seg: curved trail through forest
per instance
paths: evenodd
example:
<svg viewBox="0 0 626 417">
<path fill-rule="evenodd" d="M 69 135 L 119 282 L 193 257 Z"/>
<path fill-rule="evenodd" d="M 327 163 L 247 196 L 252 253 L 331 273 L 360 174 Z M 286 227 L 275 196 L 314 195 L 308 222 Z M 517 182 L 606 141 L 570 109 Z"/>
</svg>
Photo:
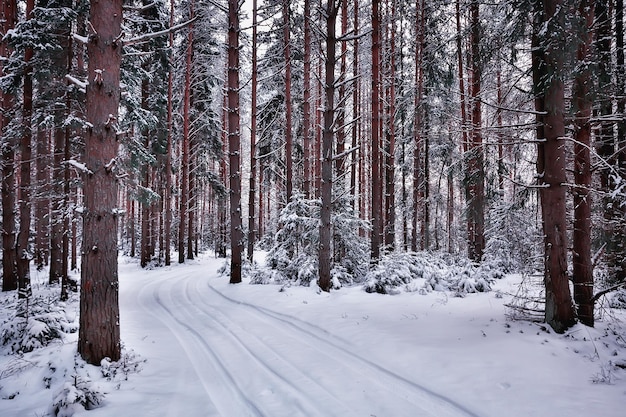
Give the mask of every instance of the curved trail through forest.
<svg viewBox="0 0 626 417">
<path fill-rule="evenodd" d="M 138 309 L 151 320 L 155 318 L 165 326 L 166 334 L 158 336 L 175 339 L 182 348 L 182 352 L 176 354 L 193 368 L 198 381 L 172 381 L 172 384 L 199 384 L 205 401 L 210 401 L 210 412 L 220 416 L 289 417 L 317 417 L 342 416 L 366 417 L 403 416 L 411 409 L 411 416 L 438 417 L 479 417 L 453 399 L 419 385 L 419 372 L 414 380 L 388 370 L 383 363 L 377 363 L 355 352 L 355 348 L 349 341 L 331 333 L 319 326 L 287 314 L 238 300 L 213 286 L 208 275 L 181 268 L 177 278 L 156 277 L 146 281 L 144 286 L 134 286 Z M 176 397 L 167 400 L 169 409 L 176 410 Z"/>
</svg>

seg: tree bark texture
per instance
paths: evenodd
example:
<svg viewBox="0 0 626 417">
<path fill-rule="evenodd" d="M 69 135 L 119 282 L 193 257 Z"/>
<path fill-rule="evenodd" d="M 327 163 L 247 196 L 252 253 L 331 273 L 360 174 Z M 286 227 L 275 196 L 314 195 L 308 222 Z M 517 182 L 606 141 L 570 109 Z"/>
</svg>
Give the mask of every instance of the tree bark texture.
<svg viewBox="0 0 626 417">
<path fill-rule="evenodd" d="M 480 34 L 479 2 L 475 0 L 470 3 L 470 16 L 471 22 L 470 27 L 471 61 L 472 81 L 470 85 L 470 100 L 472 112 L 471 116 L 471 140 L 469 146 L 467 160 L 467 180 L 469 193 L 466 197 L 468 204 L 468 257 L 476 262 L 481 261 L 485 246 L 484 225 L 485 194 L 484 185 L 484 153 L 482 145 L 482 138 L 481 127 L 482 123 L 481 98 L 481 88 L 482 66 L 480 54 L 481 39 Z"/>
<path fill-rule="evenodd" d="M 241 201 L 241 178 L 240 141 L 239 90 L 239 34 L 240 30 L 239 21 L 239 0 L 228 0 L 228 19 L 229 23 L 228 38 L 228 127 L 230 190 L 230 204 L 231 266 L 230 283 L 241 283 L 241 273 L 242 255 L 244 243 L 242 224 Z"/>
<path fill-rule="evenodd" d="M 288 204 L 291 200 L 293 185 L 293 159 L 292 114 L 291 85 L 292 84 L 291 67 L 290 28 L 290 0 L 283 0 L 283 33 L 284 49 L 285 71 L 285 109 L 286 113 L 285 132 L 285 185 L 286 199 L 285 203 Z"/>
<path fill-rule="evenodd" d="M 253 262 L 254 249 L 256 234 L 255 219 L 256 197 L 256 179 L 257 173 L 256 146 L 257 124 L 257 102 L 258 74 L 257 43 L 257 0 L 253 0 L 253 6 L 252 15 L 253 23 L 252 46 L 252 81 L 251 104 L 251 122 L 250 145 L 250 170 L 248 216 L 248 239 L 247 256 L 249 263 Z M 307 100 L 306 96 L 310 94 L 307 89 L 305 80 L 305 119 L 303 128 L 305 132 L 304 145 L 305 152 L 304 163 L 308 164 L 306 151 L 308 144 L 306 135 L 308 135 L 307 105 L 306 104 Z M 304 175 L 308 176 L 306 165 Z M 310 2 L 306 0 L 305 6 Z M 307 25 L 307 21 L 305 16 L 305 25 Z M 305 67 L 307 58 L 305 57 Z M 308 69 L 310 70 L 310 60 Z M 305 68 L 305 77 L 307 77 L 306 72 Z"/>
<path fill-rule="evenodd" d="M 181 186 L 179 212 L 178 251 L 178 263 L 184 263 L 185 259 L 185 233 L 187 230 L 187 223 L 189 192 L 189 164 L 190 158 L 189 154 L 190 132 L 190 122 L 189 118 L 190 114 L 191 96 L 191 79 L 193 51 L 193 22 L 189 27 L 187 36 L 186 57 L 183 108 L 183 132 L 181 158 L 181 171 L 180 178 Z M 194 1 L 190 1 L 190 18 L 194 18 Z"/>
<path fill-rule="evenodd" d="M 332 208 L 333 168 L 333 146 L 334 136 L 335 102 L 334 98 L 335 92 L 336 41 L 335 28 L 338 11 L 337 0 L 331 0 L 327 2 L 326 12 L 326 29 L 325 44 L 326 42 L 324 117 L 322 148 L 322 166 L 321 199 L 320 218 L 318 262 L 319 272 L 319 286 L 324 291 L 329 291 L 331 287 L 332 249 L 332 226 L 331 222 Z"/>
<path fill-rule="evenodd" d="M 372 194 L 371 201 L 371 220 L 372 224 L 371 239 L 371 262 L 376 263 L 380 256 L 380 250 L 382 235 L 382 187 L 381 164 L 380 135 L 381 112 L 380 85 L 381 72 L 380 67 L 381 41 L 381 31 L 380 0 L 372 0 L 372 48 L 371 52 L 372 66 L 371 97 L 371 130 L 371 150 L 372 154 L 371 159 L 371 190 Z"/>
<path fill-rule="evenodd" d="M 534 80 L 542 92 L 543 102 L 539 110 L 545 112 L 543 119 L 543 137 L 538 137 L 538 159 L 537 163 L 544 236 L 544 246 L 545 320 L 556 332 L 563 332 L 575 323 L 575 313 L 569 287 L 567 252 L 568 245 L 566 199 L 566 174 L 565 129 L 564 116 L 565 108 L 564 87 L 562 79 L 565 56 L 565 36 L 556 37 L 560 41 L 555 41 L 552 35 L 550 40 L 543 38 L 549 34 L 564 30 L 563 0 L 543 0 L 543 22 L 551 22 L 550 30 L 540 32 L 538 42 L 540 58 L 533 62 L 534 74 Z"/>
<path fill-rule="evenodd" d="M 33 48 L 26 48 L 24 60 L 26 67 L 24 75 L 23 88 L 22 136 L 20 146 L 21 153 L 19 198 L 20 204 L 20 230 L 17 241 L 17 266 L 19 297 L 27 297 L 31 295 L 30 278 L 30 258 L 29 243 L 31 223 L 31 169 L 32 147 L 32 116 L 33 94 L 32 69 L 30 62 L 33 56 Z M 26 6 L 26 15 L 28 20 L 34 8 L 34 0 L 28 0 Z"/>
<path fill-rule="evenodd" d="M 84 360 L 98 366 L 104 357 L 116 362 L 120 357 L 120 341 L 116 228 L 117 216 L 117 184 L 111 163 L 117 156 L 116 130 L 120 91 L 120 70 L 122 46 L 119 40 L 122 18 L 122 0 L 101 0 L 91 4 L 89 20 L 94 30 L 90 35 L 87 47 L 89 60 L 88 67 L 89 85 L 87 89 L 87 119 L 91 124 L 85 137 L 85 164 L 89 171 L 84 177 L 84 195 L 85 209 L 83 217 L 83 237 L 79 339 L 78 350 Z"/>
<path fill-rule="evenodd" d="M 574 299 L 577 307 L 578 320 L 588 326 L 594 326 L 593 277 L 593 266 L 591 250 L 592 223 L 591 218 L 591 195 L 590 191 L 592 178 L 590 149 L 591 143 L 591 127 L 590 120 L 593 104 L 593 98 L 591 94 L 592 74 L 591 68 L 587 63 L 591 56 L 590 50 L 592 45 L 592 29 L 594 18 L 593 1 L 583 0 L 579 5 L 580 17 L 585 21 L 587 29 L 581 37 L 577 52 L 579 71 L 574 80 L 573 95 L 576 110 L 575 121 L 576 133 L 574 145 L 574 170 L 575 186 L 573 190 L 574 200 L 573 262 Z"/>
</svg>

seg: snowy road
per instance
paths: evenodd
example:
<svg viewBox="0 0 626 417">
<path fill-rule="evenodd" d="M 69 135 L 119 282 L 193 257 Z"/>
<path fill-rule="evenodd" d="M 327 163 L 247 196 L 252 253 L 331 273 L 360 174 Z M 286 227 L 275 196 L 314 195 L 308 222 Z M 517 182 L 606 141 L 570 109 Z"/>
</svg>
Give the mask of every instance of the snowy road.
<svg viewBox="0 0 626 417">
<path fill-rule="evenodd" d="M 122 303 L 133 310 L 126 313 L 129 331 L 143 331 L 151 344 L 163 354 L 167 345 L 176 359 L 161 365 L 153 377 L 160 378 L 166 399 L 154 392 L 160 404 L 155 410 L 144 402 L 142 415 L 201 416 L 309 417 L 350 416 L 368 417 L 399 416 L 466 417 L 476 415 L 453 400 L 422 387 L 417 380 L 410 380 L 386 369 L 384 364 L 374 362 L 355 352 L 355 347 L 348 341 L 323 329 L 314 323 L 231 298 L 211 284 L 211 279 L 193 268 L 179 268 L 180 274 L 174 278 L 170 274 L 159 276 L 158 272 L 137 280 L 124 289 Z M 153 368 L 155 364 L 149 363 L 145 368 Z"/>
</svg>

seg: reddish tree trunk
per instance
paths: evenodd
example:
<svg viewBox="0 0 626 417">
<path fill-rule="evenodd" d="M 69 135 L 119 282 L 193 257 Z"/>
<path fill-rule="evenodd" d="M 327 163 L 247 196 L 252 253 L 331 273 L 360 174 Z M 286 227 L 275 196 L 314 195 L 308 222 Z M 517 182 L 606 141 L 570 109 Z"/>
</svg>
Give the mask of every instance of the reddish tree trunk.
<svg viewBox="0 0 626 417">
<path fill-rule="evenodd" d="M 2 147 L 2 183 L 1 187 L 2 201 L 2 220 L 3 254 L 2 260 L 3 266 L 3 291 L 9 291 L 18 289 L 18 279 L 16 266 L 17 260 L 15 245 L 16 240 L 15 221 L 16 196 L 15 191 L 15 144 L 10 135 L 6 135 L 6 143 Z M 3 1 L 2 10 L 2 33 L 5 34 L 14 27 L 17 21 L 17 2 L 13 0 Z M 14 111 L 15 99 L 13 95 L 8 93 L 2 93 L 2 99 L 1 132 L 3 137 L 7 132 Z M 0 40 L 0 57 L 8 57 L 11 51 L 6 41 Z M 0 76 L 4 75 L 0 66 Z"/>
<path fill-rule="evenodd" d="M 419 220 L 420 214 L 424 211 L 421 209 L 423 196 L 422 188 L 423 170 L 423 148 L 422 144 L 423 138 L 423 110 L 422 106 L 424 87 L 424 69 L 423 64 L 425 40 L 425 7 L 424 0 L 419 0 L 417 6 L 416 33 L 417 31 L 416 44 L 415 70 L 416 84 L 415 101 L 414 105 L 415 117 L 413 137 L 414 141 L 413 166 L 413 209 L 411 247 L 412 251 L 418 251 L 418 240 L 420 243 L 419 248 L 423 250 L 423 245 L 424 239 L 419 238 L 420 233 Z"/>
<path fill-rule="evenodd" d="M 196 182 L 194 170 L 195 164 L 195 141 L 190 137 L 190 155 L 189 186 L 189 194 L 187 212 L 188 210 L 187 239 L 187 259 L 192 260 L 194 259 L 194 250 L 193 245 L 195 237 L 195 230 L 194 226 L 195 220 L 197 203 L 196 188 Z"/>
<path fill-rule="evenodd" d="M 256 180 L 256 146 L 257 124 L 257 88 L 258 83 L 257 56 L 257 0 L 253 0 L 253 6 L 252 15 L 253 23 L 252 46 L 252 81 L 251 104 L 251 122 L 250 145 L 250 180 L 249 184 L 248 239 L 247 257 L 249 262 L 253 263 L 253 257 L 255 241 L 255 234 Z M 306 67 L 305 69 L 305 92 L 304 129 L 305 133 L 304 142 L 305 155 L 304 159 L 305 167 L 305 178 L 310 174 L 307 171 L 308 158 L 307 151 L 308 120 L 307 95 L 311 96 L 308 90 Z M 305 189 L 309 186 L 305 179 Z M 305 16 L 305 25 L 307 25 L 308 20 Z M 309 1 L 305 0 L 305 9 Z M 305 55 L 305 68 L 307 58 Z M 308 69 L 310 70 L 310 60 Z"/>
<path fill-rule="evenodd" d="M 582 0 L 579 6 L 579 13 L 586 23 L 587 31 L 582 33 L 577 52 L 577 59 L 582 69 L 577 75 L 574 81 L 573 96 L 576 108 L 576 140 L 574 144 L 574 176 L 576 186 L 573 191 L 574 197 L 573 265 L 574 297 L 577 308 L 578 318 L 584 325 L 594 326 L 593 277 L 593 268 L 591 250 L 592 225 L 591 220 L 591 198 L 590 191 L 592 178 L 590 149 L 591 143 L 591 127 L 590 120 L 593 104 L 593 99 L 590 89 L 592 78 L 591 68 L 585 64 L 590 57 L 590 50 L 592 42 L 592 27 L 594 19 L 594 5 L 593 1 Z"/>
<path fill-rule="evenodd" d="M 141 207 L 141 229 L 140 252 L 140 264 L 142 268 L 147 266 L 151 259 L 152 234 L 151 225 L 151 213 L 152 197 L 149 192 L 151 185 L 150 179 L 151 177 L 151 163 L 144 163 L 140 174 L 141 176 L 141 185 L 143 188 L 143 197 L 140 201 Z M 148 78 L 144 77 L 141 84 L 141 93 L 142 97 L 141 104 L 143 111 L 149 112 L 149 107 L 148 103 L 150 91 L 150 87 Z M 142 134 L 146 151 L 150 151 L 150 133 L 147 128 L 143 130 Z M 147 60 L 142 66 L 146 74 L 149 72 Z"/>
<path fill-rule="evenodd" d="M 49 164 L 49 139 L 48 135 L 49 131 L 43 126 L 37 126 L 36 163 L 36 171 L 37 197 L 35 201 L 35 229 L 36 233 L 35 238 L 35 254 L 34 261 L 38 270 L 42 270 L 48 264 L 50 231 L 49 227 L 50 209 L 50 201 L 48 197 L 48 192 L 50 184 Z"/>
<path fill-rule="evenodd" d="M 331 223 L 333 176 L 333 142 L 334 138 L 335 104 L 334 98 L 335 90 L 336 42 L 335 28 L 338 11 L 337 0 L 329 0 L 326 9 L 326 32 L 325 41 L 326 45 L 325 76 L 324 124 L 322 148 L 322 182 L 319 237 L 320 235 L 318 266 L 319 264 L 319 286 L 324 291 L 329 291 L 331 287 L 332 249 L 332 227 Z"/>
<path fill-rule="evenodd" d="M 386 181 L 385 210 L 386 211 L 385 222 L 385 245 L 388 250 L 393 250 L 395 243 L 395 114 L 396 110 L 395 97 L 395 81 L 396 77 L 395 66 L 395 24 L 392 24 L 390 28 L 390 48 L 389 52 L 390 56 L 389 77 L 390 83 L 388 89 L 388 99 L 389 105 L 387 123 L 387 150 L 386 173 L 385 171 Z M 392 0 L 391 9 L 391 21 L 395 22 L 396 16 L 396 1 Z"/>
<path fill-rule="evenodd" d="M 359 113 L 359 93 L 360 83 L 358 77 L 354 82 L 352 97 L 352 115 L 353 119 L 351 129 L 351 134 L 352 148 L 355 149 L 359 145 L 358 130 L 360 123 L 360 119 L 356 120 Z M 356 200 L 357 168 L 357 158 L 360 159 L 364 149 L 360 149 L 352 153 L 352 158 L 350 180 L 350 190 L 355 210 L 358 208 Z M 359 39 L 354 39 L 353 51 L 352 76 L 356 78 L 359 73 L 358 64 L 359 66 Z M 358 0 L 354 0 L 353 4 L 354 10 L 353 31 L 358 34 L 359 28 L 359 7 Z"/>
<path fill-rule="evenodd" d="M 311 0 L 304 0 L 304 66 L 303 81 L 304 85 L 303 112 L 303 160 L 304 179 L 303 190 L 305 198 L 310 198 L 311 184 L 311 164 L 310 160 L 311 142 L 311 63 Z"/>
<path fill-rule="evenodd" d="M 83 240 L 81 280 L 80 322 L 78 350 L 84 360 L 98 366 L 104 357 L 116 362 L 120 357 L 120 341 L 116 228 L 117 216 L 117 185 L 115 174 L 108 168 L 117 155 L 116 129 L 120 92 L 120 69 L 122 48 L 119 40 L 122 18 L 122 0 L 102 0 L 91 4 L 89 21 L 94 29 L 87 46 L 89 60 L 88 67 L 89 85 L 87 89 L 87 120 L 90 124 L 85 139 L 85 165 L 91 171 L 84 176 L 85 210 L 83 216 Z"/>
<path fill-rule="evenodd" d="M 240 137 L 239 96 L 239 5 L 239 0 L 228 0 L 228 19 L 229 23 L 228 38 L 228 111 L 229 159 L 230 187 L 230 210 L 231 260 L 230 283 L 241 283 L 241 272 L 242 255 L 244 242 L 243 236 L 241 206 L 241 186 Z"/>
<path fill-rule="evenodd" d="M 19 195 L 20 207 L 20 231 L 17 241 L 17 267 L 19 294 L 20 297 L 27 297 L 31 295 L 30 280 L 30 262 L 29 243 L 31 220 L 31 166 L 32 150 L 31 146 L 32 138 L 32 101 L 33 87 L 30 62 L 33 56 L 33 52 L 32 48 L 27 48 L 25 52 L 25 61 L 26 69 L 24 74 L 22 126 L 23 130 L 20 147 L 21 151 L 20 174 L 20 191 Z M 34 0 L 28 0 L 26 6 L 26 16 L 28 20 L 34 8 Z"/>
<path fill-rule="evenodd" d="M 164 236 L 165 266 L 171 265 L 171 237 L 172 209 L 172 149 L 173 113 L 173 84 L 174 70 L 173 55 L 169 55 L 168 91 L 167 124 L 168 129 L 167 136 L 167 151 L 165 157 L 165 179 L 164 202 L 165 206 L 164 221 Z M 174 2 L 170 2 L 170 27 L 174 26 Z M 174 48 L 174 35 L 171 31 L 169 34 L 169 47 Z"/>
<path fill-rule="evenodd" d="M 380 76 L 381 31 L 380 4 L 379 0 L 372 0 L 372 7 L 372 88 L 371 92 L 372 142 L 372 154 L 371 161 L 372 165 L 371 186 L 372 191 L 371 206 L 371 219 L 372 223 L 371 242 L 371 261 L 375 263 L 379 260 L 382 232 L 382 189 L 381 166 L 380 137 L 381 110 L 380 93 Z"/>
<path fill-rule="evenodd" d="M 181 158 L 181 176 L 180 180 L 181 184 L 180 203 L 178 246 L 178 263 L 184 263 L 185 259 L 185 235 L 187 222 L 189 193 L 189 159 L 190 121 L 191 83 L 192 62 L 193 50 L 193 22 L 189 27 L 187 39 L 186 56 L 185 79 L 183 105 L 183 132 Z M 194 1 L 190 1 L 190 18 L 194 18 Z"/>
<path fill-rule="evenodd" d="M 292 151 L 293 147 L 292 140 L 292 113 L 291 90 L 291 63 L 290 40 L 290 12 L 289 10 L 290 0 L 283 0 L 283 31 L 284 49 L 285 71 L 285 108 L 286 112 L 285 133 L 285 168 L 286 166 L 285 179 L 286 203 L 288 204 L 291 200 L 293 184 L 293 160 Z"/>
<path fill-rule="evenodd" d="M 624 114 L 626 111 L 626 95 L 624 94 L 626 81 L 626 75 L 624 45 L 624 23 L 623 0 L 616 0 L 615 5 L 615 36 L 616 58 L 616 69 L 615 74 L 617 90 L 619 92 L 617 102 L 617 114 Z M 621 282 L 626 281 L 626 220 L 626 206 L 618 206 L 616 218 L 622 220 L 618 222 L 616 233 L 614 235 L 617 244 L 616 251 L 621 259 L 621 261 L 615 270 L 615 278 L 617 282 Z M 618 150 L 617 161 L 620 176 L 622 181 L 626 181 L 626 121 L 622 120 L 617 123 L 617 146 Z"/>
<path fill-rule="evenodd" d="M 471 138 L 468 151 L 467 170 L 468 194 L 466 198 L 468 202 L 468 232 L 469 240 L 468 257 L 476 262 L 481 261 L 485 246 L 484 227 L 484 207 L 485 203 L 484 190 L 484 161 L 481 130 L 482 120 L 481 103 L 480 99 L 481 89 L 482 65 L 480 61 L 480 34 L 479 5 L 478 1 L 471 1 L 470 6 L 470 25 L 471 63 L 472 81 L 470 85 L 470 100 L 472 112 L 471 129 Z"/>
<path fill-rule="evenodd" d="M 338 97 L 339 103 L 343 103 L 336 110 L 336 146 L 335 169 L 337 181 L 341 179 L 341 185 L 345 184 L 344 177 L 346 157 L 345 153 L 346 137 L 345 121 L 346 109 L 345 100 L 346 102 L 346 86 L 345 82 L 340 82 Z M 345 80 L 347 73 L 347 42 L 341 42 L 340 71 L 339 80 Z M 341 33 L 347 33 L 348 27 L 348 19 L 347 0 L 340 0 L 342 5 L 341 26 Z"/>
<path fill-rule="evenodd" d="M 565 110 L 564 87 L 561 76 L 563 72 L 564 60 L 564 35 L 556 38 L 562 41 L 553 42 L 552 32 L 542 30 L 540 36 L 545 33 L 551 36 L 550 40 L 539 38 L 539 59 L 533 60 L 534 78 L 542 92 L 543 104 L 536 110 L 545 112 L 543 119 L 543 138 L 538 136 L 538 174 L 540 191 L 545 252 L 544 256 L 545 264 L 544 279 L 546 291 L 545 320 L 556 332 L 562 332 L 575 323 L 575 313 L 569 288 L 567 253 L 568 242 L 567 235 L 566 190 L 566 156 L 563 141 L 565 134 L 564 114 Z M 544 23 L 553 19 L 557 22 L 563 17 L 554 15 L 563 5 L 561 0 L 543 0 Z M 556 76 L 545 77 L 548 73 Z"/>
</svg>

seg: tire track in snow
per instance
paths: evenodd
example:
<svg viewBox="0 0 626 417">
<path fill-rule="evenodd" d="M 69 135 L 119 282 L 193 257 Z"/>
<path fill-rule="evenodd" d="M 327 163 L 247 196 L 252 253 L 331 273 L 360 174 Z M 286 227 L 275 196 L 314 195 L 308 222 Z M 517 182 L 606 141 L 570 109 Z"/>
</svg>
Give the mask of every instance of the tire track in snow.
<svg viewBox="0 0 626 417">
<path fill-rule="evenodd" d="M 292 363 L 279 356 L 272 347 L 225 316 L 223 312 L 211 306 L 201 294 L 200 281 L 194 280 L 195 287 L 190 286 L 191 280 L 187 280 L 185 284 L 185 297 L 188 302 L 188 306 L 198 312 L 193 316 L 213 323 L 212 330 L 225 332 L 237 349 L 241 351 L 239 357 L 251 361 L 251 370 L 257 371 L 246 375 L 251 379 L 257 381 L 257 386 L 247 391 L 251 395 L 260 392 L 260 387 L 269 385 L 268 378 L 280 384 L 272 386 L 273 397 L 279 397 L 277 391 L 281 391 L 281 410 L 267 410 L 270 416 L 280 412 L 285 413 L 285 405 L 290 407 L 289 416 L 300 415 L 304 417 L 339 415 L 345 416 L 350 415 L 351 411 L 334 392 L 328 390 Z M 264 410 L 270 407 L 257 398 L 257 407 Z M 293 408 L 294 404 L 298 404 L 298 410 L 302 414 L 295 414 Z M 223 357 L 232 357 L 232 351 L 228 351 Z M 325 404 L 323 409 L 320 404 Z M 316 399 L 315 403 L 312 398 Z"/>
<path fill-rule="evenodd" d="M 161 294 L 171 295 L 171 289 L 163 290 L 164 284 L 169 284 L 170 280 L 161 280 L 150 284 L 142 289 L 138 296 L 139 302 L 146 312 L 156 314 L 157 318 L 167 327 L 183 348 L 185 354 L 191 363 L 195 365 L 194 369 L 206 393 L 222 416 L 236 415 L 241 416 L 266 417 L 254 404 L 250 402 L 211 348 L 210 343 L 193 327 L 176 316 L 172 309 L 168 307 L 161 297 Z M 158 305 L 162 311 L 155 312 L 151 303 L 146 303 L 146 297 Z M 192 337 L 182 334 L 181 328 L 185 329 Z M 149 295 L 144 295 L 151 286 L 152 290 Z M 215 382 L 215 375 L 219 376 L 218 380 L 223 383 Z M 170 299 L 168 304 L 172 305 L 174 301 Z M 190 341 L 196 346 L 190 346 Z"/>
<path fill-rule="evenodd" d="M 292 338 L 299 339 L 308 339 L 311 346 L 318 346 L 318 351 L 334 359 L 335 356 L 343 358 L 338 363 L 345 367 L 345 362 L 350 362 L 354 365 L 351 369 L 361 373 L 367 379 L 368 375 L 361 370 L 368 369 L 373 374 L 378 376 L 374 382 L 386 389 L 400 389 L 408 400 L 418 408 L 436 417 L 448 416 L 453 417 L 480 417 L 463 405 L 446 396 L 436 392 L 420 384 L 395 373 L 368 359 L 348 349 L 349 344 L 344 340 L 319 327 L 300 319 L 259 306 L 232 298 L 222 293 L 207 282 L 205 287 L 228 303 L 227 312 L 221 311 L 215 306 L 209 305 L 207 301 L 211 297 L 203 297 L 199 300 L 206 306 L 220 311 L 223 320 L 229 320 L 234 305 L 249 311 L 249 316 L 258 320 L 259 314 L 269 320 L 274 322 L 274 327 L 284 331 L 285 325 L 293 330 Z M 429 403 L 432 409 L 428 410 L 423 407 L 424 403 Z M 254 330 L 255 325 L 249 328 Z M 332 350 L 333 354 L 327 353 Z"/>
</svg>

